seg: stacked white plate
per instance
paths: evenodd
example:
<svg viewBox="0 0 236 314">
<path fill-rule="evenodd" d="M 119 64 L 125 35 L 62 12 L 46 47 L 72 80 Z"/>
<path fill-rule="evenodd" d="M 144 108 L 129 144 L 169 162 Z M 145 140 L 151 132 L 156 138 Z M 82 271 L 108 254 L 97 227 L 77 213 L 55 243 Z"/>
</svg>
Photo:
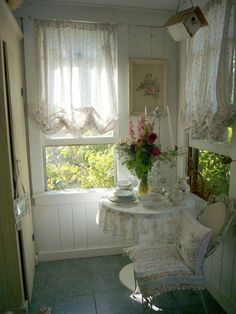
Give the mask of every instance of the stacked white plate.
<svg viewBox="0 0 236 314">
<path fill-rule="evenodd" d="M 120 190 L 131 190 L 132 188 L 132 183 L 130 181 L 126 180 L 121 180 L 117 182 L 117 188 Z"/>
<path fill-rule="evenodd" d="M 109 197 L 110 201 L 118 203 L 127 203 L 132 202 L 136 200 L 136 195 L 135 197 L 134 191 L 133 191 L 118 189 L 114 194 Z"/>
</svg>

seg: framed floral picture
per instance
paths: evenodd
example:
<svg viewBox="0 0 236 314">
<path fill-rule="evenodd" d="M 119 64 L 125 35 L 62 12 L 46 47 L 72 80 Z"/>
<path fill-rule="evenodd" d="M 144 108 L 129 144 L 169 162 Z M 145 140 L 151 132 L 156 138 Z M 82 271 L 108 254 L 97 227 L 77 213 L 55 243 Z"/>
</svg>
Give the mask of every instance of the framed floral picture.
<svg viewBox="0 0 236 314">
<path fill-rule="evenodd" d="M 138 115 L 146 110 L 147 115 L 152 113 L 157 106 L 164 112 L 166 111 L 167 101 L 167 60 L 163 59 L 130 59 L 130 98 L 129 115 Z"/>
</svg>

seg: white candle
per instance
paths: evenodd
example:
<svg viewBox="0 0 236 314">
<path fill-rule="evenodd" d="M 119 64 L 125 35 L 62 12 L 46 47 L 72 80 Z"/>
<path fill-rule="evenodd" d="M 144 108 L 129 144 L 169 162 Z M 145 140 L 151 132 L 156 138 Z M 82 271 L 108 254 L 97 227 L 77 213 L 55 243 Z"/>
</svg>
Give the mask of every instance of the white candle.
<svg viewBox="0 0 236 314">
<path fill-rule="evenodd" d="M 145 116 L 147 116 L 147 109 L 145 105 Z"/>
<path fill-rule="evenodd" d="M 175 143 L 174 139 L 174 135 L 172 126 L 170 113 L 169 108 L 167 105 L 167 114 L 169 129 L 171 144 L 171 148 L 174 148 Z"/>
</svg>

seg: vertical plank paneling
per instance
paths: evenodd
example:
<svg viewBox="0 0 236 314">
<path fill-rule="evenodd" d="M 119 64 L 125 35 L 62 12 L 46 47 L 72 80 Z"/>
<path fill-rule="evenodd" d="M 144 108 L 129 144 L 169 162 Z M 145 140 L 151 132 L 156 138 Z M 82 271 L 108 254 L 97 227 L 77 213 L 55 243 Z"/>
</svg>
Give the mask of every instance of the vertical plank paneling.
<svg viewBox="0 0 236 314">
<path fill-rule="evenodd" d="M 58 205 L 59 222 L 60 236 L 60 246 L 61 250 L 70 250 L 74 248 L 74 242 L 72 218 L 72 208 L 71 204 L 62 204 Z"/>
<path fill-rule="evenodd" d="M 47 206 L 38 206 L 34 208 L 34 228 L 36 243 L 37 252 L 52 251 L 59 251 L 60 249 L 59 223 L 58 216 L 58 209 L 56 205 L 49 205 Z"/>
<path fill-rule="evenodd" d="M 101 246 L 100 234 L 100 230 L 96 223 L 96 215 L 98 207 L 98 204 L 95 202 L 90 202 L 86 203 L 87 210 L 86 208 L 87 213 L 87 232 L 88 244 L 88 248 L 100 248 Z"/>
<path fill-rule="evenodd" d="M 87 238 L 87 218 L 86 207 L 84 203 L 73 203 L 72 206 L 73 225 L 74 235 L 74 248 L 77 249 L 85 249 L 88 247 Z"/>
<path fill-rule="evenodd" d="M 149 27 L 138 27 L 138 35 L 137 39 L 138 41 L 137 45 L 138 47 L 137 54 L 139 58 L 151 58 L 151 28 Z"/>
<path fill-rule="evenodd" d="M 236 239 L 234 239 L 235 246 L 234 247 L 234 265 L 232 279 L 231 297 L 231 302 L 236 308 Z"/>
<path fill-rule="evenodd" d="M 167 116 L 165 116 L 161 118 L 160 123 L 161 127 L 160 128 L 160 138 L 162 146 L 162 149 L 165 150 L 170 148 L 170 136 L 168 124 L 168 120 Z"/>
<path fill-rule="evenodd" d="M 221 288 L 221 292 L 228 298 L 230 298 L 231 294 L 232 282 L 232 277 L 234 265 L 234 258 L 233 253 L 234 255 L 235 239 L 235 234 L 233 228 L 230 228 L 228 231 L 224 240 L 223 254 L 224 258 L 222 260 L 221 258 L 222 264 L 222 269 Z"/>
<path fill-rule="evenodd" d="M 126 124 L 123 123 L 127 117 L 129 113 L 129 70 L 129 55 L 128 51 L 129 47 L 128 38 L 128 25 L 121 25 L 118 29 L 118 43 L 119 41 L 118 50 L 118 101 L 119 113 L 118 130 L 120 138 L 128 134 L 128 123 Z"/>
<path fill-rule="evenodd" d="M 163 58 L 164 54 L 164 30 L 159 28 L 152 28 L 151 31 L 151 58 L 155 59 L 158 58 Z"/>
<path fill-rule="evenodd" d="M 224 242 L 222 241 L 217 249 L 214 253 L 214 256 L 219 257 L 217 258 L 222 260 L 223 258 L 223 252 Z"/>
<path fill-rule="evenodd" d="M 167 59 L 168 64 L 167 81 L 167 103 L 169 110 L 170 116 L 164 117 L 162 120 L 164 124 L 162 129 L 165 130 L 164 138 L 162 143 L 166 143 L 167 149 L 173 149 L 173 145 L 176 145 L 178 137 L 177 130 L 178 102 L 177 96 L 178 94 L 178 86 L 177 82 L 178 78 L 177 73 L 177 45 L 169 35 L 169 33 L 165 29 L 164 38 L 164 58 Z M 176 178 L 176 169 L 172 169 L 167 172 L 167 178 L 169 186 L 173 186 L 175 182 Z M 172 135 L 174 138 L 174 142 L 171 141 L 170 131 L 172 131 Z"/>
<path fill-rule="evenodd" d="M 208 256 L 210 257 L 206 258 L 204 263 L 206 274 L 207 281 L 210 282 L 212 278 L 212 272 L 211 274 L 212 266 L 212 256 Z"/>
<path fill-rule="evenodd" d="M 231 301 L 232 307 L 233 305 L 236 310 L 236 240 L 235 229 L 236 227 L 235 220 L 231 227 L 234 231 L 234 236 L 233 240 L 232 240 L 234 244 L 233 247 L 231 254 L 233 255 L 233 269 L 231 275 L 232 275 L 231 282 Z M 230 165 L 230 186 L 229 195 L 233 198 L 235 199 L 236 181 L 236 162 L 232 161 Z M 235 119 L 233 126 L 233 131 L 232 144 L 234 148 L 235 152 L 236 150 L 236 121 Z"/>
<path fill-rule="evenodd" d="M 221 281 L 221 273 L 222 275 L 221 268 L 221 260 L 214 256 L 212 256 L 212 282 L 217 289 L 220 289 Z"/>
<path fill-rule="evenodd" d="M 128 46 L 129 56 L 131 58 L 137 58 L 138 44 L 138 27 L 136 26 L 129 26 L 128 31 L 128 42 L 129 48 Z"/>
<path fill-rule="evenodd" d="M 174 136 L 175 144 L 177 143 L 177 124 L 178 106 L 177 97 L 178 93 L 177 90 L 178 86 L 177 82 L 178 78 L 177 73 L 178 69 L 177 68 L 177 46 L 176 44 L 169 35 L 167 31 L 165 33 L 165 58 L 167 58 L 168 62 L 168 73 L 167 78 L 168 82 L 167 95 L 168 98 L 167 101 L 169 108 L 170 112 L 171 120 Z"/>
</svg>

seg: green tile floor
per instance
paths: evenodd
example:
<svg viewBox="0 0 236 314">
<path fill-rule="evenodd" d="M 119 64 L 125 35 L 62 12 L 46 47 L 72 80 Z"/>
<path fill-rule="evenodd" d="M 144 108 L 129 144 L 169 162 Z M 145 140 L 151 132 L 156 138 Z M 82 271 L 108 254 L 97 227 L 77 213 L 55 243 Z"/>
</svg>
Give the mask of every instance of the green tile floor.
<svg viewBox="0 0 236 314">
<path fill-rule="evenodd" d="M 73 314 L 77 313 L 82 314 L 137 314 L 142 313 L 142 306 L 130 298 L 130 291 L 123 287 L 119 280 L 119 272 L 122 267 L 129 262 L 126 258 L 120 255 L 109 256 L 56 261 L 39 263 L 36 269 L 32 302 L 29 314 L 37 314 L 40 307 L 43 306 L 51 307 L 53 314 Z M 178 292 L 164 294 L 156 299 L 154 304 L 163 310 L 161 313 L 186 314 L 199 314 L 204 313 L 203 308 L 198 295 L 187 291 L 176 291 Z M 221 314 L 226 313 L 207 291 L 204 292 L 209 314 Z M 158 313 L 151 310 L 144 313 Z"/>
</svg>

